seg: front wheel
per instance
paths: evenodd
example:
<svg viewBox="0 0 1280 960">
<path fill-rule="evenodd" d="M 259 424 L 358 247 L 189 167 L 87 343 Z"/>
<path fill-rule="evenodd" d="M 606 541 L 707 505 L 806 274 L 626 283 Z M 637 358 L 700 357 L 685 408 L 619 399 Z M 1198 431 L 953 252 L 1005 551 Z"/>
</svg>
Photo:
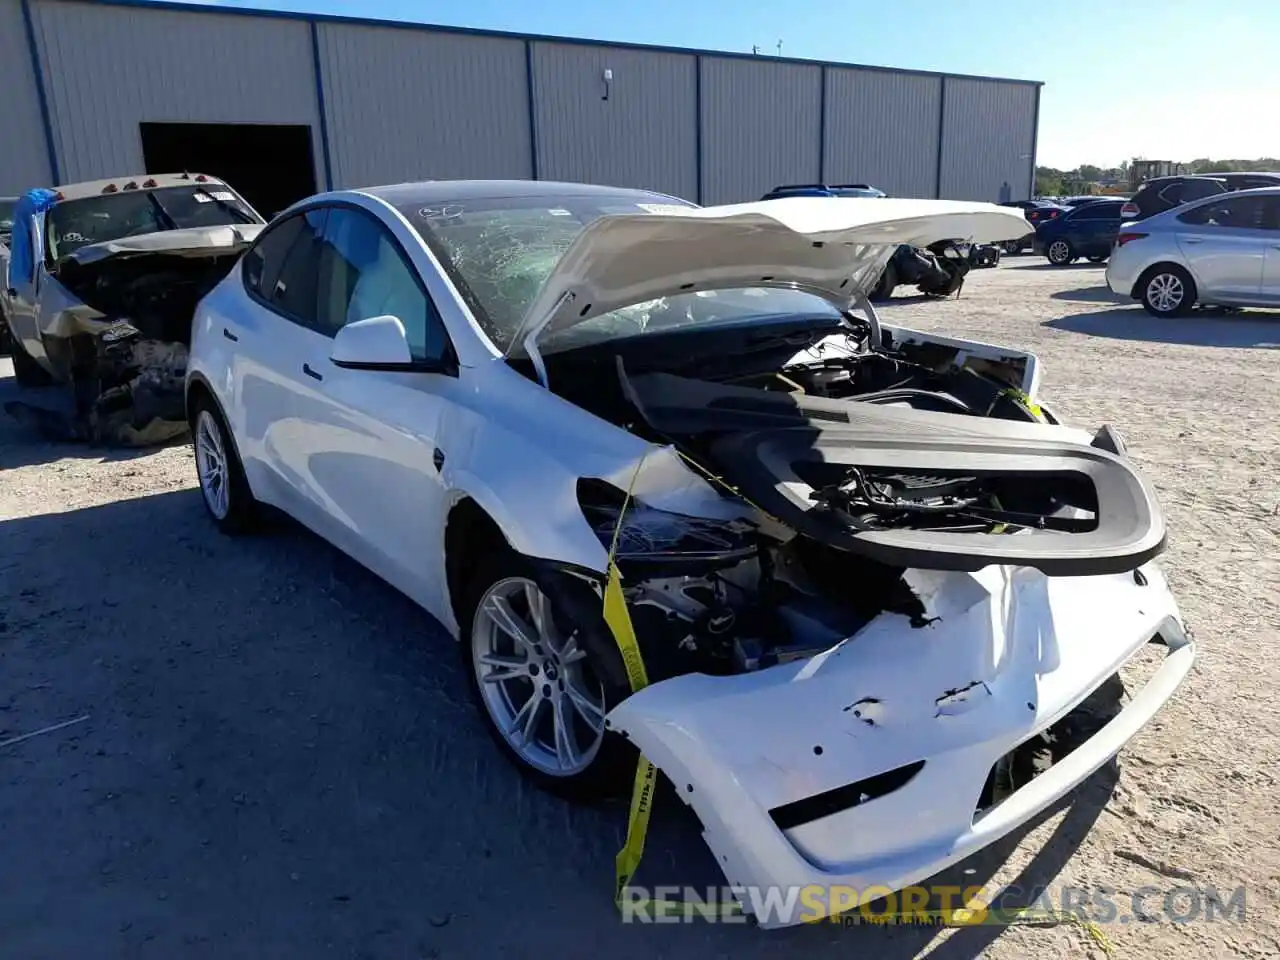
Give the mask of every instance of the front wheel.
<svg viewBox="0 0 1280 960">
<path fill-rule="evenodd" d="M 590 623 L 561 611 L 522 559 L 504 546 L 483 559 L 472 578 L 458 621 L 462 627 L 462 655 L 472 694 L 498 747 L 523 775 L 548 792 L 578 800 L 597 800 L 622 794 L 635 762 L 634 753 L 617 733 L 606 729 L 605 717 L 610 707 L 628 694 L 607 684 L 587 632 L 603 625 Z"/>
<path fill-rule="evenodd" d="M 1069 241 L 1062 239 L 1052 241 L 1046 251 L 1047 261 L 1056 266 L 1065 266 L 1077 259 L 1077 255 Z"/>
<path fill-rule="evenodd" d="M 20 340 L 15 337 L 11 337 L 11 360 L 14 370 L 14 376 L 18 385 L 24 387 L 41 387 L 50 385 L 53 381 L 52 376 L 33 358 L 29 355 Z"/>
<path fill-rule="evenodd" d="M 1196 300 L 1196 291 L 1194 282 L 1187 271 L 1176 265 L 1169 264 L 1156 267 L 1146 276 L 1141 288 L 1142 303 L 1147 312 L 1158 317 L 1172 317 L 1186 315 L 1192 308 Z"/>
<path fill-rule="evenodd" d="M 869 299 L 876 302 L 882 302 L 890 299 L 898 283 L 898 276 L 896 268 L 892 262 L 887 263 L 876 285 L 869 294 Z"/>
<path fill-rule="evenodd" d="M 257 507 L 231 436 L 220 413 L 209 399 L 197 403 L 192 430 L 198 480 L 204 503 L 215 524 L 223 533 L 241 533 L 252 527 L 257 516 Z"/>
</svg>

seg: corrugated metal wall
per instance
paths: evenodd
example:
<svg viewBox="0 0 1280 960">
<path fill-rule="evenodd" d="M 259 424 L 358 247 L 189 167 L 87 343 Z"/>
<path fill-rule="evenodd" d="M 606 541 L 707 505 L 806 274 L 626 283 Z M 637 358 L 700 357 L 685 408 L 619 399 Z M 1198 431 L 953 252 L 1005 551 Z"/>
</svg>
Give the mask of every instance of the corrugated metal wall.
<svg viewBox="0 0 1280 960">
<path fill-rule="evenodd" d="M 936 196 L 939 129 L 942 83 L 939 77 L 850 68 L 827 68 L 826 133 L 824 172 L 827 183 L 870 183 L 893 196 L 930 198 Z"/>
<path fill-rule="evenodd" d="M 533 175 L 526 78 L 525 44 L 520 40 L 440 34 L 395 28 L 373 28 L 319 23 L 318 38 L 334 186 L 342 188 L 418 179 L 473 178 L 527 178 Z"/>
<path fill-rule="evenodd" d="M 697 193 L 697 150 L 696 57 L 689 55 L 541 42 L 532 43 L 539 178 L 652 189 L 693 200 Z M 613 74 L 606 95 L 605 69 Z"/>
<path fill-rule="evenodd" d="M 706 203 L 749 201 L 786 182 L 869 182 L 894 195 L 999 200 L 1005 183 L 1013 199 L 1030 195 L 1038 96 L 1033 84 L 680 51 L 305 19 L 67 0 L 29 0 L 62 182 L 139 172 L 144 168 L 139 122 L 306 124 L 312 132 L 317 184 L 326 184 L 326 145 L 335 188 L 419 178 L 496 177 L 559 179 L 651 188 Z M 19 0 L 0 0 L 0 78 L 8 143 L 0 144 L 0 189 L 14 191 L 52 179 Z M 613 72 L 606 100 L 604 70 Z"/>
<path fill-rule="evenodd" d="M 41 117 L 36 82 L 27 41 L 20 0 L 0 0 L 0 115 L 4 133 L 0 140 L 0 195 L 15 195 L 35 185 L 48 183 L 52 178 Z"/>
<path fill-rule="evenodd" d="M 821 99 L 821 68 L 817 66 L 707 56 L 702 59 L 701 101 L 702 110 L 703 202 L 709 204 L 755 200 L 777 184 L 817 182 L 820 175 Z"/>
<path fill-rule="evenodd" d="M 1033 85 L 955 78 L 945 80 L 942 160 L 940 181 L 942 198 L 996 201 L 1002 199 L 1002 186 L 1007 182 L 1012 199 L 1024 199 L 1032 195 L 1031 165 L 1036 133 L 1036 89 Z"/>
<path fill-rule="evenodd" d="M 312 128 L 318 183 L 325 182 L 309 28 L 306 22 L 184 11 L 152 10 L 56 0 L 32 0 L 37 44 L 42 60 L 54 137 L 64 183 L 144 171 L 139 122 L 218 122 L 306 124 Z"/>
</svg>

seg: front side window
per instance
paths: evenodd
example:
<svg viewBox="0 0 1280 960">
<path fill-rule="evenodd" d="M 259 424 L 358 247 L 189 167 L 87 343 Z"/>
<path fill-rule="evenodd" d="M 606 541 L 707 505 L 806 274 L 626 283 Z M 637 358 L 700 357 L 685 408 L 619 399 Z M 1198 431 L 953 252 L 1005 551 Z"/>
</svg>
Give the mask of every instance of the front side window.
<svg viewBox="0 0 1280 960">
<path fill-rule="evenodd" d="M 345 324 L 381 316 L 394 316 L 403 324 L 413 359 L 417 361 L 439 361 L 448 353 L 448 342 L 444 327 L 414 268 L 386 228 L 374 217 L 363 211 L 347 207 L 335 207 L 329 211 L 321 242 L 316 330 L 332 337 Z"/>
<path fill-rule="evenodd" d="M 170 230 L 262 222 L 260 217 L 219 183 L 149 189 L 137 189 L 60 202 L 50 209 L 45 220 L 47 262 L 54 263 L 85 246 Z"/>
</svg>

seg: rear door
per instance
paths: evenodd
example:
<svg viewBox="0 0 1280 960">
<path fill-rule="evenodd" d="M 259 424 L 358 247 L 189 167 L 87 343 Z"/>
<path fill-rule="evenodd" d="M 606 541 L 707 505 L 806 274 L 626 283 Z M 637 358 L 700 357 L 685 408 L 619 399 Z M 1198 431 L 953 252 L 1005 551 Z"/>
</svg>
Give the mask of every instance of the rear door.
<svg viewBox="0 0 1280 960">
<path fill-rule="evenodd" d="M 1267 227 L 1268 197 L 1228 195 L 1221 199 L 1199 204 L 1179 214 L 1176 234 L 1178 245 L 1186 260 L 1203 299 L 1256 300 L 1262 292 L 1264 270 L 1270 248 L 1276 241 L 1276 231 Z"/>
<path fill-rule="evenodd" d="M 1266 244 L 1262 284 L 1260 294 L 1262 300 L 1280 302 L 1280 196 L 1269 196 L 1264 198 L 1263 229 L 1266 234 Z"/>
<path fill-rule="evenodd" d="M 1121 220 L 1120 214 L 1122 206 L 1120 202 L 1100 201 L 1079 206 L 1071 215 L 1072 240 L 1079 253 L 1088 256 L 1107 256 L 1116 237 Z"/>
</svg>

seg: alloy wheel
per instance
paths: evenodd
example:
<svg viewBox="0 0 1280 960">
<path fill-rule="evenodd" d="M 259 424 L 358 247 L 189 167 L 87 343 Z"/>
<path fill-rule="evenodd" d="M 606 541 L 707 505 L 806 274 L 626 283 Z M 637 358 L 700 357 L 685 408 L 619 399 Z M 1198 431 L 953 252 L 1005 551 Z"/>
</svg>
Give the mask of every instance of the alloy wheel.
<svg viewBox="0 0 1280 960">
<path fill-rule="evenodd" d="M 230 510 L 230 491 L 228 462 L 221 429 L 211 413 L 207 409 L 200 412 L 197 419 L 195 438 L 195 449 L 197 470 L 200 487 L 210 511 L 217 520 L 225 520 Z"/>
<path fill-rule="evenodd" d="M 1048 253 L 1050 261 L 1056 264 L 1064 264 L 1068 262 L 1070 258 L 1070 246 L 1065 240 L 1059 240 L 1054 242 L 1050 245 Z"/>
<path fill-rule="evenodd" d="M 1161 313 L 1171 313 L 1177 310 L 1182 303 L 1186 294 L 1185 287 L 1180 277 L 1171 273 L 1162 273 L 1152 277 L 1147 286 L 1147 300 L 1155 310 Z"/>
<path fill-rule="evenodd" d="M 579 646 L 577 630 L 565 632 L 554 620 L 550 601 L 534 582 L 524 577 L 511 577 L 498 581 L 486 591 L 478 604 L 471 633 L 472 664 L 483 702 L 495 726 L 511 749 L 529 766 L 554 777 L 568 777 L 583 772 L 595 759 L 604 738 L 604 687 L 589 666 L 585 651 Z"/>
</svg>

